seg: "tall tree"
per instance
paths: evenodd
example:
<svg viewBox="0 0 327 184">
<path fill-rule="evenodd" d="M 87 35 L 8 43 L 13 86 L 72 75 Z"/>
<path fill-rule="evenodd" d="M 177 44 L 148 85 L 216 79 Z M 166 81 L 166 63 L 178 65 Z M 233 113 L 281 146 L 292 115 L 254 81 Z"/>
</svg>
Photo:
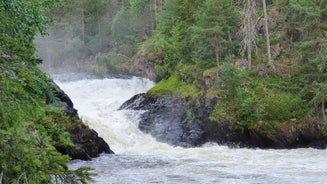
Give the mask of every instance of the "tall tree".
<svg viewBox="0 0 327 184">
<path fill-rule="evenodd" d="M 243 0 L 242 23 L 242 31 L 244 36 L 243 41 L 243 54 L 247 49 L 247 55 L 248 69 L 251 69 L 252 65 L 252 51 L 256 46 L 256 45 L 255 41 L 257 37 L 256 26 L 256 20 L 257 16 L 256 11 L 256 1 L 254 0 Z"/>
<path fill-rule="evenodd" d="M 225 48 L 227 44 L 231 42 L 231 37 L 235 30 L 237 23 L 236 13 L 234 12 L 234 8 L 229 0 L 206 0 L 203 4 L 198 11 L 196 15 L 196 22 L 192 29 L 193 34 L 192 35 L 193 39 L 192 39 L 197 52 L 195 56 L 204 61 L 210 62 L 211 58 L 214 58 L 216 65 L 220 64 L 224 48 Z M 203 63 L 204 66 L 209 67 L 210 63 Z"/>
<path fill-rule="evenodd" d="M 271 54 L 270 39 L 268 23 L 268 18 L 267 11 L 266 0 L 262 0 L 264 13 L 265 30 L 266 40 L 267 50 L 268 64 L 274 71 L 275 67 L 272 60 Z"/>
</svg>

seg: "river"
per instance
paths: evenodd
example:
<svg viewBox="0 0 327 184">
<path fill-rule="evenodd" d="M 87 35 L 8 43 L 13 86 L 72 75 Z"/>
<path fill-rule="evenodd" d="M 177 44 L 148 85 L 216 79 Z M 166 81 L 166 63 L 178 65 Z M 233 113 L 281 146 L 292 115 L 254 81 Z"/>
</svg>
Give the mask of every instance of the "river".
<svg viewBox="0 0 327 184">
<path fill-rule="evenodd" d="M 104 154 L 90 161 L 73 161 L 68 165 L 72 169 L 85 166 L 93 167 L 98 175 L 94 177 L 95 183 L 100 184 L 146 184 L 157 183 L 180 184 L 203 184 L 224 183 L 257 184 L 261 183 L 296 184 L 301 183 L 322 184 L 327 182 L 327 150 L 307 149 L 277 150 L 247 149 L 243 148 L 233 149 L 223 146 L 209 143 L 199 148 L 187 148 L 173 147 L 157 141 L 149 135 L 143 134 L 137 127 L 138 118 L 142 111 L 132 111 L 128 110 L 118 111 L 119 106 L 135 94 L 145 92 L 155 84 L 147 79 L 135 77 L 128 78 L 124 77 L 98 79 L 94 77 L 87 77 L 80 75 L 61 76 L 53 76 L 57 84 L 70 96 L 84 123 L 97 131 L 105 140 L 116 154 L 112 155 Z M 71 78 L 75 80 L 66 80 Z"/>
</svg>

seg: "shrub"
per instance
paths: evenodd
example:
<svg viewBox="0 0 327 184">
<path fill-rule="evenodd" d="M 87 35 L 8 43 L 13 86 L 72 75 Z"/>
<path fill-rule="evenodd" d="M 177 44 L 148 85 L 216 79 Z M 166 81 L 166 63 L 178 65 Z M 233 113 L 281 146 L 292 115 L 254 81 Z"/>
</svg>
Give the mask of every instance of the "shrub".
<svg viewBox="0 0 327 184">
<path fill-rule="evenodd" d="M 185 82 L 181 81 L 180 77 L 178 74 L 174 74 L 165 80 L 161 80 L 158 84 L 149 91 L 151 93 L 150 94 L 158 96 L 168 94 L 177 94 L 181 96 L 181 97 L 185 99 L 190 99 L 188 98 L 194 99 L 198 96 L 200 95 L 200 90 L 195 87 L 196 86 L 186 84 Z"/>
<path fill-rule="evenodd" d="M 256 97 L 255 93 L 252 91 L 250 91 L 242 89 L 238 89 L 237 94 L 237 96 L 235 100 L 237 106 L 236 115 L 235 115 L 239 121 L 243 121 L 247 123 L 253 123 L 257 121 L 258 117 L 260 117 L 261 116 L 257 114 Z"/>
<path fill-rule="evenodd" d="M 219 79 L 220 86 L 225 86 L 227 91 L 227 97 L 232 98 L 236 96 L 237 94 L 237 90 L 241 83 L 238 68 L 237 70 L 236 66 L 230 63 L 224 63 L 219 70 Z"/>
<path fill-rule="evenodd" d="M 279 93 L 269 92 L 266 96 L 261 99 L 260 103 L 259 108 L 262 112 L 258 112 L 263 116 L 263 119 L 270 120 L 286 120 L 297 117 L 303 115 L 307 112 L 306 101 L 297 96 L 287 93 Z"/>
</svg>

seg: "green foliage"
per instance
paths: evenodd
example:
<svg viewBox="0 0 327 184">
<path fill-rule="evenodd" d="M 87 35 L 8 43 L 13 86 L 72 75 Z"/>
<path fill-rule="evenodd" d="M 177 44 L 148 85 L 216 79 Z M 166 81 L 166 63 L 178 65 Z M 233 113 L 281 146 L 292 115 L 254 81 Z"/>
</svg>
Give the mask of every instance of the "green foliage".
<svg viewBox="0 0 327 184">
<path fill-rule="evenodd" d="M 180 95 L 182 98 L 187 99 L 194 99 L 200 95 L 199 91 L 200 90 L 195 87 L 191 85 L 186 84 L 185 82 L 181 81 L 179 76 L 178 74 L 174 74 L 167 79 L 166 80 L 162 80 L 154 87 L 148 92 L 151 94 L 157 96 L 165 95 L 170 94 L 174 95 L 175 94 Z"/>
<path fill-rule="evenodd" d="M 210 120 L 214 122 L 220 123 L 221 122 L 234 122 L 236 121 L 234 117 L 232 115 L 229 108 L 230 107 L 228 103 L 220 102 L 218 102 L 215 106 L 209 117 Z"/>
<path fill-rule="evenodd" d="M 325 83 L 318 83 L 314 89 L 314 99 L 313 97 L 312 101 L 315 106 L 317 106 L 321 104 L 326 102 L 327 100 L 327 84 Z"/>
<path fill-rule="evenodd" d="M 314 96 L 312 100 L 312 102 L 316 109 L 319 106 L 321 106 L 321 111 L 324 121 L 327 122 L 325 108 L 325 104 L 327 100 L 327 84 L 325 83 L 318 83 L 314 89 Z"/>
<path fill-rule="evenodd" d="M 267 94 L 260 102 L 259 107 L 262 111 L 260 113 L 263 119 L 268 120 L 287 120 L 303 116 L 307 111 L 306 103 L 307 102 L 302 99 L 301 98 L 291 94 L 283 93 L 277 93 L 272 91 Z"/>
<path fill-rule="evenodd" d="M 34 38 L 37 33 L 45 34 L 46 29 L 47 25 L 51 20 L 46 16 L 47 12 L 52 5 L 58 1 L 56 0 L 39 1 L 17 0 L 13 0 L 11 1 L 1 1 L 0 4 L 0 28 L 1 54 L 4 54 L 13 56 L 17 55 L 23 58 L 31 58 L 34 54 L 34 47 L 32 42 Z"/>
<path fill-rule="evenodd" d="M 225 63 L 220 67 L 219 72 L 219 79 L 218 84 L 219 82 L 220 86 L 225 86 L 227 92 L 226 96 L 229 98 L 232 98 L 236 96 L 238 87 L 239 87 L 241 83 L 238 69 L 235 66 L 235 65 L 229 63 Z"/>
<path fill-rule="evenodd" d="M 115 40 L 115 42 L 117 45 L 121 44 L 126 41 L 127 42 L 132 41 L 134 40 L 131 40 L 133 36 L 132 20 L 132 16 L 128 8 L 127 7 L 123 7 L 115 16 L 112 24 L 111 31 Z"/>
<path fill-rule="evenodd" d="M 89 179 L 90 173 L 86 171 L 68 171 L 67 164 L 70 159 L 68 156 L 61 155 L 55 148 L 55 146 L 72 146 L 69 134 L 66 132 L 66 128 L 71 126 L 71 120 L 67 117 L 63 111 L 46 105 L 46 101 L 51 102 L 57 102 L 53 91 L 57 89 L 43 73 L 29 62 L 23 64 L 13 59 L 10 63 L 0 61 L 0 158 L 0 173 L 3 173 L 2 183 L 54 183 L 53 177 L 58 178 L 62 181 L 66 181 L 69 178 L 76 178 L 70 182 L 76 184 L 79 180 L 86 181 Z"/>
<path fill-rule="evenodd" d="M 196 20 L 194 25 L 190 27 L 192 34 L 192 43 L 194 46 L 194 59 L 200 67 L 205 68 L 210 68 L 216 65 L 217 58 L 220 60 L 233 51 L 231 47 L 233 43 L 230 39 L 231 35 L 236 31 L 237 22 L 237 17 L 235 12 L 235 8 L 231 5 L 229 0 L 205 0 L 196 13 Z"/>
<path fill-rule="evenodd" d="M 326 21 L 327 3 L 322 0 L 307 1 L 303 0 L 285 0 L 267 1 L 272 51 L 276 66 L 276 71 L 269 71 L 266 66 L 266 48 L 263 31 L 263 20 L 259 17 L 256 27 L 260 37 L 256 40 L 258 48 L 256 55 L 253 59 L 253 71 L 241 70 L 239 64 L 244 59 L 240 53 L 241 37 L 240 32 L 239 1 L 217 0 L 182 0 L 152 1 L 132 0 L 114 1 L 98 0 L 94 1 L 85 0 L 85 40 L 82 39 L 82 32 L 81 2 L 77 0 L 63 2 L 65 3 L 53 12 L 57 14 L 55 27 L 57 31 L 53 38 L 63 38 L 56 48 L 58 55 L 72 56 L 66 62 L 84 60 L 89 58 L 107 71 L 113 73 L 125 71 L 128 60 L 136 53 L 143 55 L 150 61 L 156 63 L 155 70 L 162 80 L 149 92 L 155 95 L 177 94 L 187 99 L 197 100 L 201 96 L 205 95 L 211 99 L 215 98 L 219 100 L 211 114 L 210 119 L 217 121 L 232 121 L 241 129 L 251 128 L 263 132 L 273 132 L 275 124 L 294 118 L 303 118 L 308 110 L 307 103 L 311 100 L 315 101 L 316 108 L 325 104 L 321 94 L 325 94 L 322 85 L 327 80 L 326 69 Z M 40 94 L 46 94 L 49 89 L 44 88 L 42 82 L 34 84 L 33 90 Z M 65 30 L 70 30 L 73 34 L 65 34 Z M 69 52 L 60 51 L 65 46 Z M 262 10 L 257 5 L 259 14 Z M 0 55 L 3 50 L 0 46 Z M 10 44 L 18 44 L 17 41 Z"/>
<path fill-rule="evenodd" d="M 237 91 L 237 95 L 235 99 L 236 108 L 235 111 L 235 118 L 240 122 L 244 122 L 247 124 L 252 124 L 257 122 L 261 115 L 260 113 L 261 107 L 259 106 L 258 108 L 258 103 L 256 95 L 254 92 L 254 91 L 245 90 L 241 88 L 240 87 Z"/>
<path fill-rule="evenodd" d="M 319 21 L 320 14 L 320 10 L 318 6 L 313 2 L 312 1 L 298 0 L 290 0 L 287 7 L 286 5 L 285 7 L 289 17 L 287 18 L 290 22 L 289 26 L 292 29 L 290 34 L 292 34 L 296 32 L 297 31 L 301 33 L 302 34 L 308 34 L 312 33 L 312 28 L 316 27 Z M 304 35 L 300 35 L 301 38 Z M 296 35 L 292 35 L 290 36 L 294 36 Z"/>
<path fill-rule="evenodd" d="M 320 48 L 319 50 L 319 54 L 316 58 L 315 63 L 316 64 L 318 69 L 320 73 L 326 73 L 327 71 L 327 31 L 325 31 L 321 40 L 320 38 L 319 44 Z"/>
</svg>

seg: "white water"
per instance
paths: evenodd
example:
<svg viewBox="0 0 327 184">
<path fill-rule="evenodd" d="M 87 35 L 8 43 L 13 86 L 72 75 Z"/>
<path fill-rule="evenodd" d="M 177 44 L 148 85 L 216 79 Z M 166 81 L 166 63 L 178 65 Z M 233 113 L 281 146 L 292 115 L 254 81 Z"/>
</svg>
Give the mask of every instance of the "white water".
<svg viewBox="0 0 327 184">
<path fill-rule="evenodd" d="M 87 79 L 68 82 L 56 81 L 59 86 L 70 96 L 84 122 L 99 133 L 116 153 L 115 155 L 103 155 L 91 161 L 73 161 L 69 167 L 73 169 L 83 166 L 92 166 L 99 176 L 94 177 L 95 183 L 102 184 L 140 184 L 155 183 L 184 184 L 239 183 L 284 183 L 305 184 L 309 183 L 322 184 L 327 182 L 327 150 L 305 149 L 280 150 L 242 149 L 233 149 L 223 146 L 208 144 L 200 148 L 192 148 L 188 149 L 170 146 L 166 144 L 157 142 L 150 136 L 144 134 L 137 129 L 137 118 L 141 112 L 133 111 L 116 111 L 119 106 L 135 94 L 147 91 L 154 85 L 151 81 L 135 77 L 131 79 Z"/>
</svg>

